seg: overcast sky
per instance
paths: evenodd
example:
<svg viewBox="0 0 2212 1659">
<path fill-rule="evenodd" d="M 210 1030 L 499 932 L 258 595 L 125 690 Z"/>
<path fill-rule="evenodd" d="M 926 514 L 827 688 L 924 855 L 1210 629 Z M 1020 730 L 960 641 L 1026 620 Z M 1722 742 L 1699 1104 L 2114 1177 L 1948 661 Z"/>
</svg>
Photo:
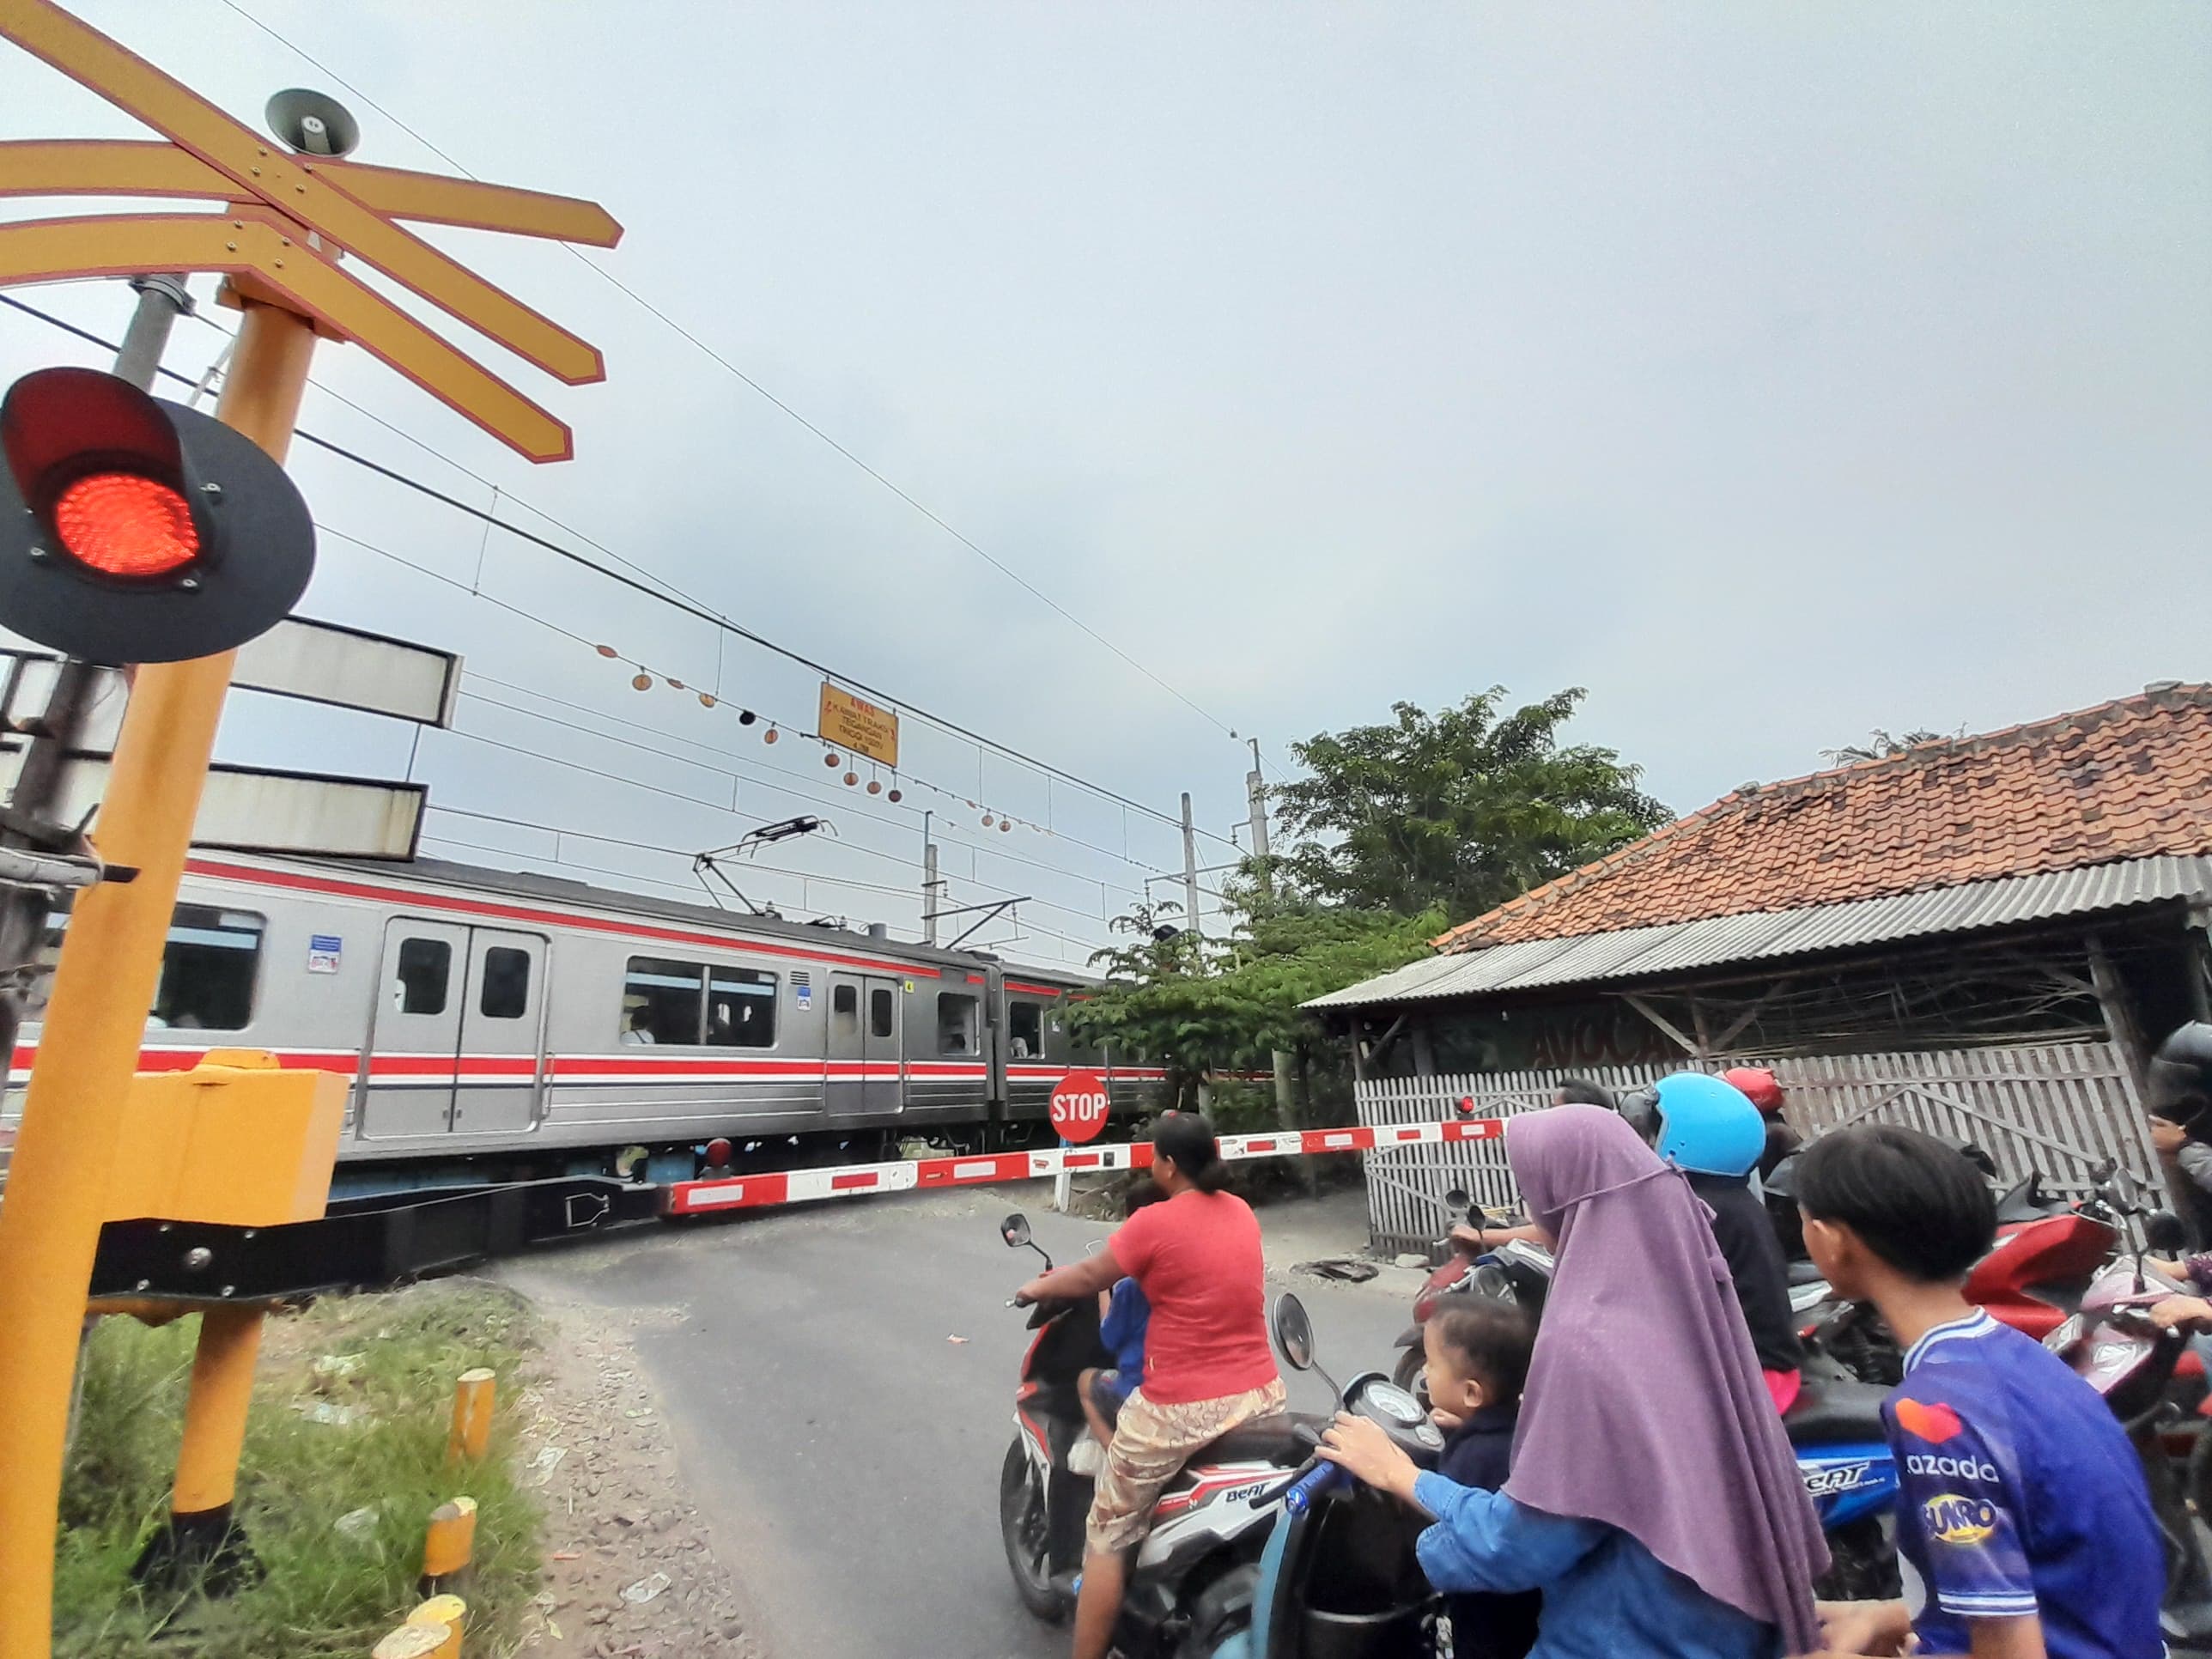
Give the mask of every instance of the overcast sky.
<svg viewBox="0 0 2212 1659">
<path fill-rule="evenodd" d="M 1615 745 L 1682 811 L 1746 780 L 1795 776 L 1873 726 L 1988 729 L 2212 672 L 2212 12 L 2200 4 L 1587 5 L 470 4 L 240 3 L 478 177 L 599 198 L 628 227 L 603 268 L 1174 687 L 1175 696 L 1076 629 L 558 246 L 435 230 L 435 240 L 605 350 L 608 382 L 570 390 L 479 341 L 482 356 L 575 427 L 577 459 L 533 469 L 354 348 L 323 348 L 317 378 L 378 418 L 311 392 L 305 425 L 478 504 L 527 502 L 768 636 L 1170 814 L 1185 788 L 1213 832 L 1243 817 L 1243 734 L 1285 766 L 1291 741 L 1501 682 L 1524 696 L 1588 685 L 1578 737 Z M 304 612 L 459 649 L 477 675 L 458 734 L 428 733 L 413 763 L 442 805 L 684 849 L 731 842 L 750 823 L 819 807 L 842 840 L 781 847 L 771 861 L 896 891 L 763 876 L 757 896 L 912 928 L 920 805 L 940 807 L 958 903 L 992 890 L 1037 895 L 1012 955 L 1080 957 L 1131 884 L 1181 860 L 1176 832 L 908 723 L 908 770 L 954 792 L 866 799 L 796 737 L 777 744 L 553 629 L 329 536 Z M 712 631 L 307 448 L 295 470 L 324 523 L 634 659 L 810 729 L 813 677 Z M 449 171 L 424 145 L 218 0 L 86 0 L 89 19 L 249 122 L 278 87 L 324 86 L 362 118 L 361 160 Z M 398 776 L 410 763 L 407 730 L 236 697 L 223 757 Z M 0 137 L 143 135 L 54 71 L 0 47 Z M 547 867 L 548 836 L 434 814 L 447 855 Z M 0 312 L 0 372 L 98 356 Z M 25 295 L 112 337 L 130 309 L 115 284 Z M 682 884 L 680 860 L 569 838 L 568 860 Z M 222 342 L 185 323 L 168 361 L 196 374 Z M 984 830 L 968 794 L 1018 825 Z"/>
</svg>

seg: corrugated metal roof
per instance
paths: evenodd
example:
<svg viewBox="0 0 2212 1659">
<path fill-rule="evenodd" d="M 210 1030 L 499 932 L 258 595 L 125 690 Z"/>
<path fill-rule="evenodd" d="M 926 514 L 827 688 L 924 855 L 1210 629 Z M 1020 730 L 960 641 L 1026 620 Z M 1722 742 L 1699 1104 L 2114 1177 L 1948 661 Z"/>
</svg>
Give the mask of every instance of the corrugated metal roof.
<svg viewBox="0 0 2212 1659">
<path fill-rule="evenodd" d="M 2212 858 L 2160 855 L 2059 872 L 1986 880 L 1916 893 L 1792 910 L 1761 912 L 1559 939 L 1540 939 L 1428 958 L 1307 1003 L 1311 1009 L 1463 997 L 1570 984 L 1654 977 L 1735 963 L 1821 953 L 1934 935 L 1961 933 L 2175 900 L 2212 897 Z"/>
</svg>

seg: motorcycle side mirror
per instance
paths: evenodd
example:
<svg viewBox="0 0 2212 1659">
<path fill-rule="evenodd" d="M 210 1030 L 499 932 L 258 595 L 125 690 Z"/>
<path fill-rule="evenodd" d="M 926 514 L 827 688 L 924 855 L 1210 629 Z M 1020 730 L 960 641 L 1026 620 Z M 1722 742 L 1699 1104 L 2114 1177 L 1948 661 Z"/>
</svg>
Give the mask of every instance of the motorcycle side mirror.
<svg viewBox="0 0 2212 1659">
<path fill-rule="evenodd" d="M 1009 1248 L 1022 1248 L 1031 1243 L 1031 1231 L 1025 1216 L 1018 1212 L 1008 1215 L 1002 1222 L 1000 1229 L 1002 1238 Z"/>
<path fill-rule="evenodd" d="M 2123 1168 L 2115 1168 L 2109 1177 L 2107 1190 L 2115 1207 L 2125 1213 L 2133 1213 L 2140 1208 L 2142 1196 L 2141 1188 L 2131 1171 Z"/>
<path fill-rule="evenodd" d="M 1463 1212 L 1470 1208 L 1472 1201 L 1469 1194 L 1465 1189 L 1455 1187 L 1445 1194 L 1443 1201 L 1448 1209 L 1456 1213 Z"/>
<path fill-rule="evenodd" d="M 1286 1291 L 1277 1298 L 1273 1313 L 1273 1335 L 1285 1359 L 1295 1370 L 1311 1370 L 1314 1361 L 1313 1332 L 1310 1318 L 1298 1297 Z"/>
<path fill-rule="evenodd" d="M 2174 1257 L 2185 1254 L 2187 1245 L 2185 1228 L 2180 1218 L 2170 1210 L 2160 1209 L 2151 1212 L 2143 1222 L 2146 1247 L 2163 1256 Z"/>
</svg>

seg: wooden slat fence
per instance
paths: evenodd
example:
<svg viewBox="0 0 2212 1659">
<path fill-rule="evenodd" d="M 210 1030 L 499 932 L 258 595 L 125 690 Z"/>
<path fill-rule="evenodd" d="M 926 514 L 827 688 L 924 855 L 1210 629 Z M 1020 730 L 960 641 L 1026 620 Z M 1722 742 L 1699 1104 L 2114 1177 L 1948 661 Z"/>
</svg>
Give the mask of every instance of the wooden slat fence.
<svg viewBox="0 0 2212 1659">
<path fill-rule="evenodd" d="M 2094 1166 L 2115 1158 L 2156 1188 L 2156 1171 L 2136 1091 L 2118 1052 L 2108 1042 L 1941 1051 L 1858 1054 L 1765 1061 L 1789 1091 L 1788 1117 L 1808 1136 L 1863 1120 L 1905 1123 L 1945 1137 L 1973 1141 L 1990 1153 L 2007 1183 L 2035 1169 L 2049 1188 L 2062 1192 L 2086 1188 Z M 1370 1234 L 1378 1246 L 1420 1249 L 1445 1229 L 1441 1195 L 1458 1185 L 1485 1204 L 1517 1206 L 1501 1141 L 1395 1148 L 1367 1154 Z M 1431 1121 L 1453 1117 L 1458 1100 L 1472 1097 L 1478 1116 L 1502 1116 L 1547 1105 L 1566 1076 L 1583 1076 L 1617 1091 L 1647 1084 L 1682 1066 L 1670 1065 L 1376 1079 L 1357 1085 L 1359 1121 L 1369 1125 Z"/>
</svg>

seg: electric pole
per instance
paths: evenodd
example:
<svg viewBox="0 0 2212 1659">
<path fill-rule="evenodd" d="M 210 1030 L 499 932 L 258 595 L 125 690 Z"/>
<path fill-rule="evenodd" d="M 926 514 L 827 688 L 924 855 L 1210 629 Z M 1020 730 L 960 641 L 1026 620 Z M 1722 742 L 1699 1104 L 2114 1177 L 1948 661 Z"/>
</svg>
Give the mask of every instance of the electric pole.
<svg viewBox="0 0 2212 1659">
<path fill-rule="evenodd" d="M 67 755 L 79 745 L 100 673 L 94 665 L 71 657 L 59 662 L 42 712 L 22 720 L 17 729 L 28 739 L 7 807 L 0 815 L 0 845 L 63 854 L 82 851 L 76 828 L 52 821 Z M 9 1063 L 0 1073 L 0 1099 L 5 1097 L 19 1028 L 35 993 L 37 960 L 52 901 L 47 889 L 15 885 L 0 896 L 0 1054 Z M 156 275 L 131 279 L 139 300 L 111 372 L 142 390 L 150 391 L 176 318 L 191 313 L 192 305 L 183 276 Z"/>
<path fill-rule="evenodd" d="M 1188 791 L 1181 795 L 1181 821 L 1187 930 L 1195 935 L 1200 933 L 1199 916 L 1200 897 L 1197 872 L 1195 834 L 1192 798 Z"/>
<path fill-rule="evenodd" d="M 924 811 L 923 875 L 921 883 L 923 942 L 933 946 L 938 941 L 938 913 L 942 908 L 940 884 L 938 872 L 938 849 L 931 833 L 932 811 Z"/>
<path fill-rule="evenodd" d="M 1246 775 L 1251 854 L 1258 888 L 1263 902 L 1273 896 L 1264 779 L 1261 766 L 1259 740 L 1255 738 L 1249 739 L 1254 765 Z M 1292 1057 L 1286 1050 L 1273 1049 L 1270 1055 L 1279 1124 L 1288 1132 L 1299 1127 L 1290 1074 Z M 1314 1184 L 1314 1174 L 1310 1162 L 1299 1160 L 1310 1189 Z"/>
</svg>

